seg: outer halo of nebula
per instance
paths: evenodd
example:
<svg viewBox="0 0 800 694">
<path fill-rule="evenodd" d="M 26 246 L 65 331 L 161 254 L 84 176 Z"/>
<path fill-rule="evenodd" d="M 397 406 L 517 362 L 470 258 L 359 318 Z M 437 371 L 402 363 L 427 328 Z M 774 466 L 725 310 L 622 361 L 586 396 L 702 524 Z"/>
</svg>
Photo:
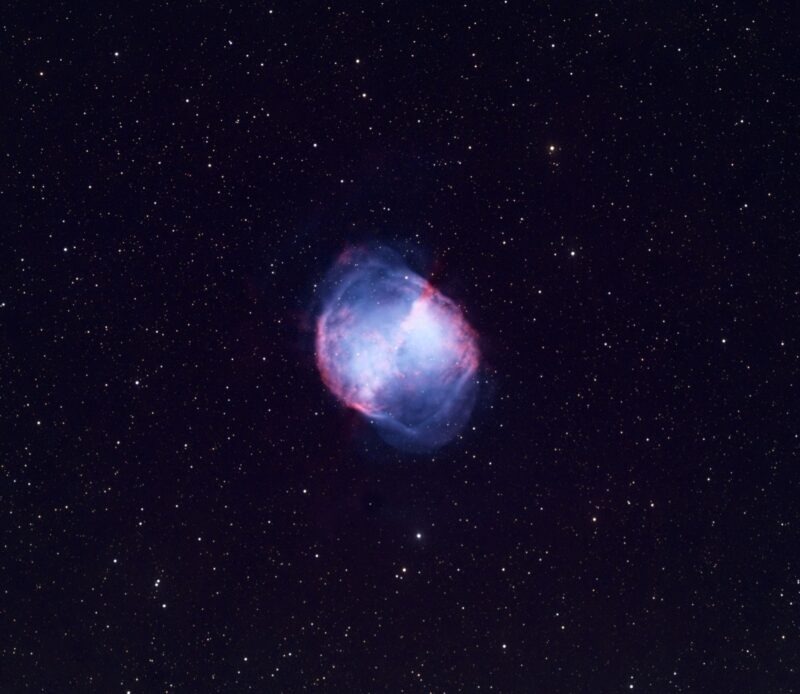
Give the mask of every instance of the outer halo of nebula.
<svg viewBox="0 0 800 694">
<path fill-rule="evenodd" d="M 395 447 L 414 452 L 425 452 L 437 449 L 455 438 L 469 419 L 475 400 L 480 359 L 477 335 L 457 305 L 409 267 L 398 254 L 384 247 L 352 247 L 341 254 L 327 275 L 320 309 L 316 319 L 315 347 L 316 361 L 323 382 L 340 402 L 358 412 L 374 425 L 382 438 Z"/>
</svg>

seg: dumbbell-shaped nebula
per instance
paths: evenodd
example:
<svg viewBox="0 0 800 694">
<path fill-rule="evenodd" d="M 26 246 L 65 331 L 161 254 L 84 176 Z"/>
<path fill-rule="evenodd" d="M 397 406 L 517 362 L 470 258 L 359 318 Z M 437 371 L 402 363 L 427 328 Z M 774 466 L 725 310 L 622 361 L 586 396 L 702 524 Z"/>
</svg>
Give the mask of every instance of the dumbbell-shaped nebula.
<svg viewBox="0 0 800 694">
<path fill-rule="evenodd" d="M 315 342 L 317 366 L 325 384 L 339 401 L 362 414 L 390 445 L 412 452 L 427 452 L 437 449 L 456 437 L 468 421 L 475 402 L 480 357 L 476 333 L 466 320 L 458 306 L 405 264 L 401 257 L 389 249 L 355 247 L 345 251 L 330 270 L 325 282 L 320 312 L 317 317 Z"/>
</svg>

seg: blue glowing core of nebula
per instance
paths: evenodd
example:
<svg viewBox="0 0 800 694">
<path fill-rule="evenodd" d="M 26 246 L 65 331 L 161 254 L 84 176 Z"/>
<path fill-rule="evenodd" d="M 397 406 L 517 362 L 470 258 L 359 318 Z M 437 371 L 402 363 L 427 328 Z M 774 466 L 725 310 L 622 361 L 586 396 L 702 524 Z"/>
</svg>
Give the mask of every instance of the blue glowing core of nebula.
<svg viewBox="0 0 800 694">
<path fill-rule="evenodd" d="M 340 256 L 328 275 L 316 324 L 316 362 L 323 381 L 336 398 L 368 419 L 384 440 L 397 448 L 414 452 L 427 452 L 437 449 L 457 436 L 469 419 L 475 400 L 480 357 L 476 334 L 456 304 L 411 270 L 397 254 L 385 248 L 357 248 L 349 248 Z"/>
</svg>

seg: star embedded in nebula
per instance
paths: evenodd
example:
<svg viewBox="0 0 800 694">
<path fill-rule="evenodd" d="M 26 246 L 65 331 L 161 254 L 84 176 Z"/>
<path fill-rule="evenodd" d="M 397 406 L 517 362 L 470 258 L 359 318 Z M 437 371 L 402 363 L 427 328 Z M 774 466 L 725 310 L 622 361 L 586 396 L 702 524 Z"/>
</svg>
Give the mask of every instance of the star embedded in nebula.
<svg viewBox="0 0 800 694">
<path fill-rule="evenodd" d="M 322 379 L 330 390 L 341 402 L 365 416 L 377 429 L 382 438 L 395 447 L 414 452 L 431 451 L 449 442 L 462 430 L 472 411 L 477 389 L 476 375 L 480 359 L 476 334 L 456 304 L 411 270 L 396 253 L 384 247 L 350 248 L 342 254 L 329 272 L 316 325 L 316 360 Z"/>
</svg>

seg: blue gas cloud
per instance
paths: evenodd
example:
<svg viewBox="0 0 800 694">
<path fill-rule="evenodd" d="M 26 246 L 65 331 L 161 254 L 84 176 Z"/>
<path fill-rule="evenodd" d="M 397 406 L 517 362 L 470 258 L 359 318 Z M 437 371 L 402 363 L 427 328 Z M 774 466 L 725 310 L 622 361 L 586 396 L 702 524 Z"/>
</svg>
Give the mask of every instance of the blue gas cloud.
<svg viewBox="0 0 800 694">
<path fill-rule="evenodd" d="M 475 400 L 476 376 L 480 358 L 475 331 L 469 325 L 457 305 L 408 268 L 399 256 L 385 248 L 350 248 L 341 255 L 327 276 L 324 294 L 316 325 L 316 360 L 322 379 L 336 398 L 368 419 L 388 443 L 401 449 L 418 452 L 431 451 L 449 442 L 461 431 L 469 417 Z"/>
</svg>

